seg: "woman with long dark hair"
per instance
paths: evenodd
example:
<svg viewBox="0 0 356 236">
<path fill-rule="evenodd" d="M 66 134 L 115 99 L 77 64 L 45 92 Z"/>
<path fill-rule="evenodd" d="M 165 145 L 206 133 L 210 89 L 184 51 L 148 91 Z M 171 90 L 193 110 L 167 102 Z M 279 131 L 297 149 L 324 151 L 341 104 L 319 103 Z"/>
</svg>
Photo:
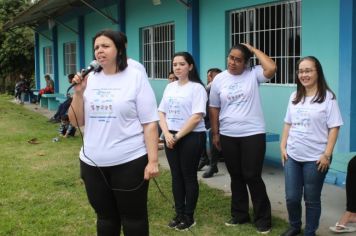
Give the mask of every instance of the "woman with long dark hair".
<svg viewBox="0 0 356 236">
<path fill-rule="evenodd" d="M 175 205 L 176 216 L 168 224 L 169 228 L 174 228 L 178 230 L 186 230 L 195 225 L 194 215 L 199 193 L 199 187 L 197 177 L 197 172 L 200 156 L 206 136 L 205 131 L 206 131 L 203 118 L 206 112 L 207 94 L 197 72 L 196 66 L 192 56 L 187 52 L 179 52 L 174 55 L 172 61 L 173 71 L 178 80 L 168 84 L 164 92 L 163 97 L 158 109 L 160 119 L 159 123 L 165 138 L 165 150 L 172 176 L 172 189 Z"/>
<path fill-rule="evenodd" d="M 290 226 L 281 236 L 291 236 L 298 235 L 301 231 L 302 222 L 301 221 L 302 211 L 301 200 L 304 195 L 306 215 L 306 223 L 304 231 L 304 236 L 314 236 L 319 225 L 319 221 L 321 213 L 321 193 L 325 177 L 331 163 L 333 150 L 338 136 L 339 128 L 343 123 L 337 101 L 335 95 L 328 86 L 324 75 L 322 67 L 318 59 L 312 56 L 301 58 L 297 65 L 297 91 L 292 93 L 290 97 L 286 114 L 284 121 L 284 127 L 280 146 L 282 162 L 285 174 L 285 185 L 286 201 Z"/>
</svg>

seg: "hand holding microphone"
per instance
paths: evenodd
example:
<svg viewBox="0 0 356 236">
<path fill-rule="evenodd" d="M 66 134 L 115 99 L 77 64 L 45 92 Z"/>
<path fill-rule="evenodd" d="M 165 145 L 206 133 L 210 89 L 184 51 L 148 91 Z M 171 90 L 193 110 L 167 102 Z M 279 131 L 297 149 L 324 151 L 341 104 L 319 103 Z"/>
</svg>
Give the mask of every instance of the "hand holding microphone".
<svg viewBox="0 0 356 236">
<path fill-rule="evenodd" d="M 69 90 L 75 86 L 82 83 L 83 79 L 86 82 L 86 81 L 85 77 L 91 72 L 99 69 L 100 68 L 100 64 L 95 60 L 93 60 L 89 65 L 87 68 L 82 70 L 80 74 L 79 71 L 75 76 L 72 81 L 72 83 L 68 89 L 67 90 L 67 94 Z M 86 84 L 87 83 L 83 84 L 80 89 L 79 87 L 78 90 L 82 90 L 85 88 Z"/>
</svg>

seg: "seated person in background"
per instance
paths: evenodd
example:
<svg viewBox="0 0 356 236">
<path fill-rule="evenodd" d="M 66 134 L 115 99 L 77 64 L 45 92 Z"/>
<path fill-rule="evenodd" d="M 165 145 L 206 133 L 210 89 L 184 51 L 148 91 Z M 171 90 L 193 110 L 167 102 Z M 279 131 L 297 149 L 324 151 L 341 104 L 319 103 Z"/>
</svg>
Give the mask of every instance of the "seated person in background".
<svg viewBox="0 0 356 236">
<path fill-rule="evenodd" d="M 20 74 L 20 80 L 16 83 L 15 88 L 15 98 L 20 104 L 24 104 L 24 100 L 26 92 L 27 93 L 29 93 L 30 89 L 29 88 L 28 82 L 27 82 L 22 74 Z"/>
<path fill-rule="evenodd" d="M 59 106 L 56 113 L 55 112 L 54 116 L 49 119 L 49 122 L 58 123 L 59 123 L 62 116 L 66 114 L 67 114 L 69 108 L 72 101 L 71 93 L 70 95 L 68 92 L 67 97 L 67 99 L 62 103 Z M 68 81 L 70 85 L 74 76 L 74 74 L 69 74 L 68 77 Z"/>
<path fill-rule="evenodd" d="M 346 210 L 339 220 L 336 224 L 335 226 L 330 227 L 330 230 L 336 233 L 343 233 L 356 232 L 356 227 L 348 226 L 346 225 L 349 223 L 356 223 L 356 156 L 354 156 L 349 162 L 348 164 L 346 180 Z"/>
<path fill-rule="evenodd" d="M 42 95 L 45 94 L 53 94 L 54 92 L 54 82 L 51 78 L 49 74 L 46 74 L 45 77 L 46 83 L 46 87 L 42 89 L 40 89 L 38 94 L 38 98 L 37 102 L 39 103 Z"/>
<path fill-rule="evenodd" d="M 61 117 L 61 122 L 59 130 L 60 136 L 67 138 L 69 136 L 75 137 L 76 128 L 75 127 L 71 125 L 68 115 L 66 114 Z"/>
</svg>

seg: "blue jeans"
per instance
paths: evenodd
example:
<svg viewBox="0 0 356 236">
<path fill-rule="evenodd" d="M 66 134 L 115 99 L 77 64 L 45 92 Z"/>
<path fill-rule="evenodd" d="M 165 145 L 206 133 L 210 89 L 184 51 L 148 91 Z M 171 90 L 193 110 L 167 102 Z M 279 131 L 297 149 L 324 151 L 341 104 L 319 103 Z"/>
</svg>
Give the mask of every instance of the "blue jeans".
<svg viewBox="0 0 356 236">
<path fill-rule="evenodd" d="M 289 223 L 292 228 L 300 229 L 302 224 L 301 220 L 302 210 L 301 202 L 304 189 L 304 197 L 306 213 L 306 223 L 304 233 L 305 236 L 314 236 L 317 229 L 318 229 L 321 212 L 321 193 L 324 181 L 327 171 L 323 172 L 318 171 L 318 166 L 315 161 L 305 162 L 300 162 L 296 161 L 289 156 L 288 159 L 285 163 L 285 185 L 286 201 L 289 218 Z"/>
</svg>

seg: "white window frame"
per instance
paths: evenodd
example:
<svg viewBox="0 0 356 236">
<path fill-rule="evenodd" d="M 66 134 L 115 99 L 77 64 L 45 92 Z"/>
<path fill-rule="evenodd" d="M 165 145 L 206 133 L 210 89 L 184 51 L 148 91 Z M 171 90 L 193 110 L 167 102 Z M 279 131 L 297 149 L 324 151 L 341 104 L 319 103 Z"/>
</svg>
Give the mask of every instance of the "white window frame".
<svg viewBox="0 0 356 236">
<path fill-rule="evenodd" d="M 53 62 L 52 47 L 48 46 L 50 47 L 45 47 L 43 48 L 44 64 L 44 74 L 53 74 Z"/>
<path fill-rule="evenodd" d="M 236 44 L 247 42 L 269 55 L 277 63 L 277 71 L 276 76 L 269 82 L 272 84 L 279 84 L 284 85 L 296 83 L 296 64 L 301 57 L 301 8 L 302 0 L 291 0 L 280 2 L 231 11 L 229 15 L 230 31 L 230 47 Z M 258 63 L 254 56 L 254 64 Z"/>
<path fill-rule="evenodd" d="M 171 60 L 173 55 L 175 51 L 175 25 L 172 23 L 167 23 L 146 27 L 141 29 L 142 41 L 142 52 L 143 64 L 146 69 L 148 77 L 151 79 L 167 79 L 168 75 L 171 70 Z"/>
<path fill-rule="evenodd" d="M 64 74 L 66 75 L 76 73 L 77 69 L 76 56 L 77 58 L 76 47 L 76 42 L 66 42 L 68 43 L 64 43 L 63 47 L 64 59 Z"/>
</svg>

